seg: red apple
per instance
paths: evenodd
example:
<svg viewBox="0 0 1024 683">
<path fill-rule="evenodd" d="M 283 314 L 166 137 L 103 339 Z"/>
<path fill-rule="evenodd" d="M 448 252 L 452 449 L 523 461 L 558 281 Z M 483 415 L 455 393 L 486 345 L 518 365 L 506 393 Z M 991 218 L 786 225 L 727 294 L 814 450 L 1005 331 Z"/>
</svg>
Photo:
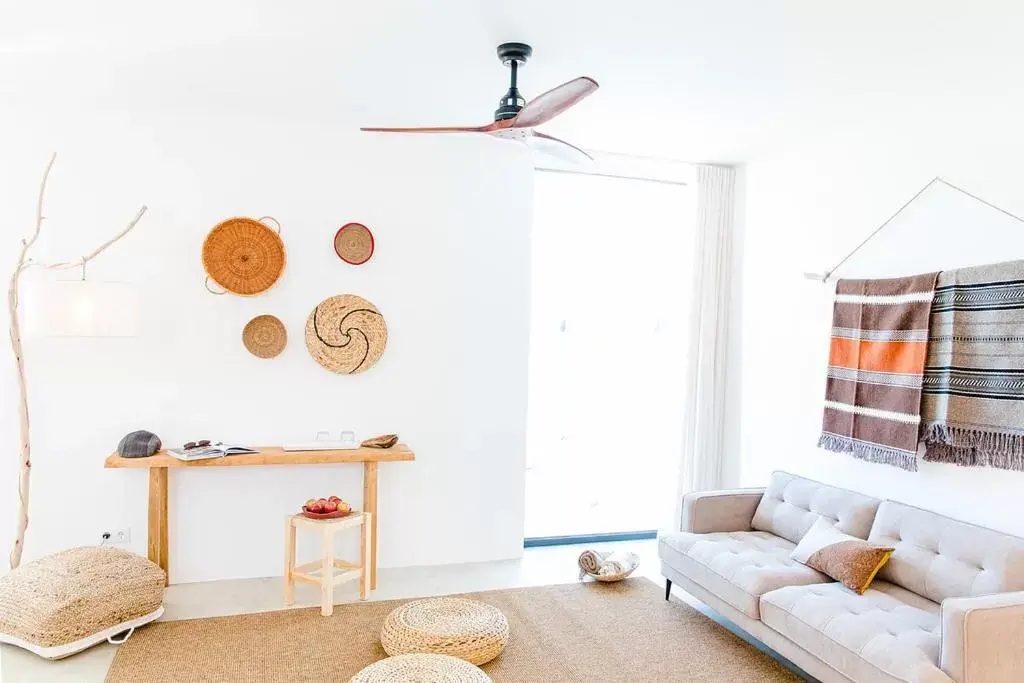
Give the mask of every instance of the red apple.
<svg viewBox="0 0 1024 683">
<path fill-rule="evenodd" d="M 337 511 L 339 505 L 335 502 L 330 500 L 324 505 L 324 511 L 329 513 Z"/>
<path fill-rule="evenodd" d="M 337 496 L 336 496 L 331 495 L 327 500 L 332 502 L 337 503 L 341 502 L 342 499 Z"/>
</svg>

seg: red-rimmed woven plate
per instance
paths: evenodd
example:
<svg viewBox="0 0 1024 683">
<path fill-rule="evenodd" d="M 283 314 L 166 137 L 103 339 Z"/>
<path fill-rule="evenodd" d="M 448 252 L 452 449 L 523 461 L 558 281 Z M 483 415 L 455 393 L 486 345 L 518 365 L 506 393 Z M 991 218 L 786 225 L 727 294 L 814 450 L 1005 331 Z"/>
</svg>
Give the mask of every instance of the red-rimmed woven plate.
<svg viewBox="0 0 1024 683">
<path fill-rule="evenodd" d="M 334 240 L 334 247 L 337 254 L 344 261 L 352 265 L 360 265 L 366 263 L 373 255 L 375 244 L 372 233 L 365 225 L 353 222 L 342 226 L 336 233 Z"/>
</svg>

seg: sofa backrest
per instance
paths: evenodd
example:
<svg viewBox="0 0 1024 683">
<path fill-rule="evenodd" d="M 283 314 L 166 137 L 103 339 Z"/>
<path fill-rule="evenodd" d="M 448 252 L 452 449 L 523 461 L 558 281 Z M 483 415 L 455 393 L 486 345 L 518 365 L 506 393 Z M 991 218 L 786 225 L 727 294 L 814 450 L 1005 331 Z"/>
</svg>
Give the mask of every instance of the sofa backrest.
<svg viewBox="0 0 1024 683">
<path fill-rule="evenodd" d="M 1003 592 L 1024 590 L 1024 539 L 949 518 L 935 513 L 892 501 L 884 501 L 879 508 L 869 539 L 873 543 L 894 547 L 896 552 L 878 574 L 879 578 L 891 582 L 936 602 L 946 598 L 974 596 Z"/>
<path fill-rule="evenodd" d="M 784 472 L 774 472 L 753 517 L 752 527 L 757 530 L 769 532 L 797 544 L 814 523 L 821 517 L 829 519 L 844 533 L 863 539 L 868 537 L 880 500 L 859 493 L 837 488 Z"/>
</svg>

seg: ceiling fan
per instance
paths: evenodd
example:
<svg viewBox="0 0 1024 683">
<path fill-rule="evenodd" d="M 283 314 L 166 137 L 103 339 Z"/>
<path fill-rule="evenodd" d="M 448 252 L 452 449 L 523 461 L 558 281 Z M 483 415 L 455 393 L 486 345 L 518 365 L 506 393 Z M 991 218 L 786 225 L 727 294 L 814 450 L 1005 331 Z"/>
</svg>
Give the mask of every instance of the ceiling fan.
<svg viewBox="0 0 1024 683">
<path fill-rule="evenodd" d="M 596 81 L 586 76 L 575 78 L 526 102 L 517 87 L 518 68 L 532 56 L 532 47 L 523 43 L 505 43 L 497 46 L 497 54 L 503 63 L 511 69 L 510 87 L 500 101 L 494 116 L 494 122 L 484 126 L 470 127 L 427 127 L 397 128 L 363 127 L 362 131 L 397 133 L 484 133 L 495 137 L 519 141 L 548 153 L 574 162 L 583 159 L 593 160 L 591 156 L 581 149 L 569 143 L 536 130 L 537 126 L 543 124 L 570 108 L 595 91 L 599 87 Z"/>
</svg>

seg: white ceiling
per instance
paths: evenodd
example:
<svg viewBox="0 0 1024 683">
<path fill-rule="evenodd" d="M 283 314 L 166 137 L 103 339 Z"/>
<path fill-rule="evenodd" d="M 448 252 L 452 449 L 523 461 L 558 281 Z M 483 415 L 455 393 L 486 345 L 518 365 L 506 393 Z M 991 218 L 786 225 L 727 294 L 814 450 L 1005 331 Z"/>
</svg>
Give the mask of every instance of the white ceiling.
<svg viewBox="0 0 1024 683">
<path fill-rule="evenodd" d="M 578 75 L 591 75 L 603 85 L 600 91 L 545 129 L 585 147 L 692 160 L 743 161 L 788 145 L 845 136 L 925 143 L 954 136 L 965 144 L 1019 144 L 1016 133 L 1024 114 L 1020 73 L 1024 62 L 1024 3 L 1011 1 L 893 0 L 834 1 L 706 0 L 518 0 L 504 3 L 467 0 L 304 0 L 184 0 L 158 4 L 133 0 L 0 0 L 0 103 L 16 106 L 82 106 L 217 110 L 313 120 L 341 126 L 479 124 L 488 122 L 507 83 L 507 72 L 493 55 L 496 43 L 513 40 L 532 43 L 536 53 L 521 75 L 521 88 L 527 97 Z"/>
</svg>

